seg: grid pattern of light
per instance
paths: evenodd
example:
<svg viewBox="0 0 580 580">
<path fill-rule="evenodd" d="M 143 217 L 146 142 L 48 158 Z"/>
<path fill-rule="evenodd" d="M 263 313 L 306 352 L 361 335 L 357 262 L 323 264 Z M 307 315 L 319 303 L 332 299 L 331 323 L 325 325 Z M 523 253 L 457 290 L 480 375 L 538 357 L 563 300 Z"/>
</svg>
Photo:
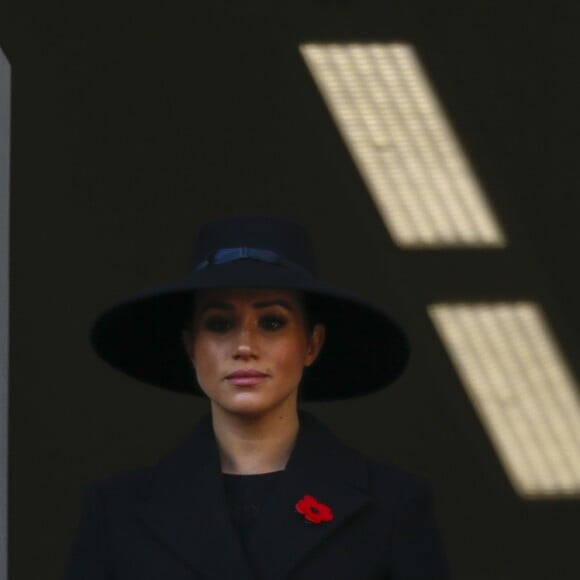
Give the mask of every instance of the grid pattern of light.
<svg viewBox="0 0 580 580">
<path fill-rule="evenodd" d="M 532 302 L 514 302 L 516 303 L 435 304 L 428 307 L 429 314 L 446 347 L 470 398 L 489 436 L 516 491 L 524 497 L 537 498 L 575 495 L 580 493 L 580 403 L 577 386 L 550 333 L 541 310 Z"/>
<path fill-rule="evenodd" d="M 412 48 L 406 45 L 373 43 L 369 44 L 302 44 L 300 51 L 325 101 L 393 239 L 401 247 L 425 247 L 430 248 L 466 246 L 473 247 L 505 246 L 505 238 L 488 205 L 485 196 L 457 142 Z"/>
</svg>

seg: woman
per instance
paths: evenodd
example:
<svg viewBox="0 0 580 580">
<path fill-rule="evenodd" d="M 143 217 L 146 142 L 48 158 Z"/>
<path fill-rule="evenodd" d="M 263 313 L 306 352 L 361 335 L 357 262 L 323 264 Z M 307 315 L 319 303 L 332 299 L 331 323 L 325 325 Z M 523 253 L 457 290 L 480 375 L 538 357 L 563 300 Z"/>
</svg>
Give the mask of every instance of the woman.
<svg viewBox="0 0 580 580">
<path fill-rule="evenodd" d="M 355 296 L 321 282 L 315 277 L 313 255 L 307 235 L 299 225 L 282 218 L 256 216 L 224 219 L 205 226 L 200 232 L 191 271 L 184 278 L 115 306 L 98 318 L 91 338 L 98 354 L 117 369 L 152 385 L 207 397 L 212 411 L 197 424 L 189 438 L 155 465 L 110 477 L 87 486 L 83 513 L 72 548 L 66 578 L 70 580 L 183 580 L 197 578 L 232 580 L 279 580 L 447 579 L 447 568 L 433 512 L 430 488 L 424 479 L 384 463 L 372 461 L 344 444 L 313 416 L 298 408 L 298 400 L 345 399 L 377 390 L 394 381 L 406 364 L 409 349 L 403 332 L 391 318 Z"/>
</svg>

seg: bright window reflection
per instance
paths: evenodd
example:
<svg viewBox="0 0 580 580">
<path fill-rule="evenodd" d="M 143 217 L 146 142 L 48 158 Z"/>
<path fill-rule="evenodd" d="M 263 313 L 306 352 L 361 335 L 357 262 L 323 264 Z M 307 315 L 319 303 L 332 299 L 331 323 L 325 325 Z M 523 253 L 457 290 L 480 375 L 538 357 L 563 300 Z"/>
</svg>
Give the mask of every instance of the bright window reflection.
<svg viewBox="0 0 580 580">
<path fill-rule="evenodd" d="M 488 205 L 481 187 L 475 178 L 412 48 L 406 44 L 302 44 L 300 51 L 321 93 L 394 241 L 402 247 L 476 247 L 505 246 L 505 239 Z"/>
<path fill-rule="evenodd" d="M 538 305 L 529 302 L 503 303 L 476 303 L 433 304 L 428 308 L 429 314 L 446 347 L 467 392 L 492 442 L 515 489 L 524 497 L 568 496 L 580 493 L 580 404 L 578 388 L 549 330 L 545 319 Z"/>
</svg>

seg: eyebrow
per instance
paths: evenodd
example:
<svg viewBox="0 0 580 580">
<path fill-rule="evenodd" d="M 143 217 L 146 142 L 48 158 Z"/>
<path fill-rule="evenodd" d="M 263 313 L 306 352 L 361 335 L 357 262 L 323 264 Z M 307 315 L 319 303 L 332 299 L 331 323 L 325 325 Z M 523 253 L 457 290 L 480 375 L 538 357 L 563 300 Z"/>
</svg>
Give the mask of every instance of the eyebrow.
<svg viewBox="0 0 580 580">
<path fill-rule="evenodd" d="M 279 299 L 274 299 L 272 300 L 260 301 L 253 303 L 253 307 L 259 309 L 266 308 L 272 306 L 280 306 L 290 311 L 294 311 L 294 308 L 287 301 Z M 204 304 L 200 310 L 200 312 L 204 312 L 210 309 L 215 309 L 231 311 L 235 309 L 234 305 L 227 302 L 214 301 Z"/>
<path fill-rule="evenodd" d="M 287 301 L 279 299 L 272 299 L 274 300 L 256 302 L 253 304 L 254 308 L 265 308 L 271 306 L 277 305 L 282 307 L 292 312 L 295 309 Z"/>
</svg>

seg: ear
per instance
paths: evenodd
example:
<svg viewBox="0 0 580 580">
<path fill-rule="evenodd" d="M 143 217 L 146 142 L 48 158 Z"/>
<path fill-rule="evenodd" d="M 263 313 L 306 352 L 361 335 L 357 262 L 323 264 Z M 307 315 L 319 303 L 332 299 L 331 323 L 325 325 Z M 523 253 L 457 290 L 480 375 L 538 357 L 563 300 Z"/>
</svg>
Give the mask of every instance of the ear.
<svg viewBox="0 0 580 580">
<path fill-rule="evenodd" d="M 182 341 L 184 349 L 188 357 L 192 363 L 194 363 L 193 352 L 193 335 L 190 330 L 184 329 L 182 332 Z"/>
<path fill-rule="evenodd" d="M 308 367 L 312 365 L 318 357 L 325 340 L 326 328 L 324 324 L 316 323 L 309 338 L 309 342 L 305 359 L 305 366 Z"/>
</svg>

